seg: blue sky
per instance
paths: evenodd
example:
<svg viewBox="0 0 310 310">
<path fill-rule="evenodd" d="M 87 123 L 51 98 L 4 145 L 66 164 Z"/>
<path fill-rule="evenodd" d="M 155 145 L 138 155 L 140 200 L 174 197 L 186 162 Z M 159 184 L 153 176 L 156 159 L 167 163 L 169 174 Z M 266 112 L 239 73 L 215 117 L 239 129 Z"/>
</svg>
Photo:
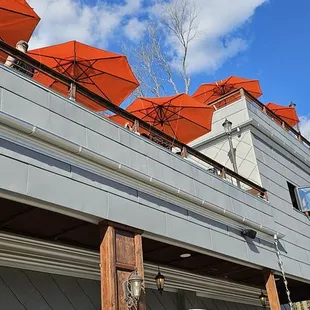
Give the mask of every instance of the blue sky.
<svg viewBox="0 0 310 310">
<path fill-rule="evenodd" d="M 307 92 L 309 88 L 310 74 L 310 1 L 304 0 L 295 1 L 287 0 L 271 0 L 257 9 L 251 20 L 242 27 L 242 31 L 250 42 L 247 49 L 235 57 L 230 59 L 219 69 L 214 74 L 205 76 L 202 73 L 194 82 L 198 84 L 205 79 L 220 79 L 229 75 L 237 75 L 246 77 L 259 79 L 264 93 L 261 98 L 263 102 L 273 101 L 284 105 L 292 101 L 296 102 L 299 115 L 310 115 L 310 104 Z"/>
<path fill-rule="evenodd" d="M 259 79 L 264 95 L 259 99 L 265 103 L 271 101 L 285 105 L 292 101 L 296 102 L 298 114 L 303 117 L 303 126 L 310 138 L 310 105 L 306 94 L 308 87 L 310 36 L 310 0 L 188 0 L 194 1 L 199 5 L 200 17 L 199 26 L 200 36 L 190 48 L 189 62 L 192 78 L 190 94 L 202 83 L 220 80 L 231 75 L 235 75 L 248 78 Z M 46 1 L 38 0 L 27 0 L 30 4 L 41 17 L 41 21 L 30 43 L 31 48 L 39 47 L 71 40 L 75 40 L 112 51 L 121 52 L 119 41 L 125 42 L 129 48 L 143 43 L 143 38 L 149 16 L 156 19 L 158 15 L 157 5 L 174 0 L 53 0 Z M 167 36 L 166 45 L 166 51 L 172 51 L 177 57 L 179 51 L 172 39 Z"/>
</svg>

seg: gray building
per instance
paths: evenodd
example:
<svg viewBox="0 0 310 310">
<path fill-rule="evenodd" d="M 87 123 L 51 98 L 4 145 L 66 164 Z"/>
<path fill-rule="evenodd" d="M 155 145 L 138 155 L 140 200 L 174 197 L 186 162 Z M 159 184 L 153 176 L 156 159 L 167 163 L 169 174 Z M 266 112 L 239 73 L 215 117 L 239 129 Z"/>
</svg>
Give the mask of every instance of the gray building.
<svg viewBox="0 0 310 310">
<path fill-rule="evenodd" d="M 242 183 L 239 188 L 236 180 L 227 174 L 213 173 L 211 164 L 191 155 L 184 158 L 92 112 L 28 78 L 1 66 L 0 75 L 0 292 L 2 309 L 101 309 L 102 299 L 106 296 L 100 282 L 109 277 L 102 269 L 110 254 L 102 248 L 102 223 L 116 223 L 116 227 L 131 227 L 140 232 L 143 252 L 144 281 L 146 288 L 146 309 L 261 309 L 260 293 L 266 294 L 266 279 L 271 273 L 283 309 L 289 309 L 287 296 L 282 276 L 284 271 L 293 302 L 309 298 L 310 268 L 310 221 L 298 208 L 294 200 L 294 187 L 310 186 L 310 165 L 309 146 L 273 120 L 251 99 L 244 94 L 233 103 L 215 111 L 212 132 L 192 142 L 192 147 L 226 167 L 228 172 L 232 169 L 227 139 L 221 125 L 226 118 L 233 122 L 232 134 L 239 174 L 268 192 L 265 198 L 251 189 L 251 183 Z M 154 279 L 159 269 L 166 279 L 163 295 L 159 293 Z M 279 253 L 284 266 L 281 270 L 274 242 L 275 235 L 278 241 Z M 240 234 L 245 229 L 256 231 L 255 239 Z M 116 240 L 129 237 L 124 233 L 116 234 Z M 126 269 L 129 265 L 119 263 L 118 270 Z M 115 255 L 123 256 L 118 248 Z M 119 310 L 123 302 L 119 299 Z"/>
</svg>

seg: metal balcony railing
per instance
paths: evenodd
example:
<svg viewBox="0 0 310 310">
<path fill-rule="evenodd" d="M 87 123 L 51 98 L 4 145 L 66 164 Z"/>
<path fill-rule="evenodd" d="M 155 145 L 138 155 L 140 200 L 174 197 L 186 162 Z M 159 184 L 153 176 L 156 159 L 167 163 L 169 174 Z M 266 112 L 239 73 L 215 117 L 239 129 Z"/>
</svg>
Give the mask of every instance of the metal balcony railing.
<svg viewBox="0 0 310 310">
<path fill-rule="evenodd" d="M 144 121 L 135 117 L 135 116 L 125 110 L 86 88 L 68 77 L 41 63 L 2 41 L 0 41 L 0 55 L 4 54 L 13 56 L 15 58 L 29 65 L 35 70 L 51 77 L 64 85 L 66 85 L 68 89 L 68 95 L 72 96 L 74 93 L 78 93 L 84 96 L 102 106 L 103 110 L 105 109 L 123 117 L 133 124 L 137 125 L 150 133 L 151 137 L 152 136 L 157 138 L 153 139 L 154 143 L 160 141 L 163 146 L 165 147 L 170 144 L 170 149 L 177 148 L 181 150 L 181 156 L 189 155 L 197 161 L 200 161 L 206 164 L 210 167 L 208 170 L 227 181 L 228 179 L 233 184 L 245 189 L 249 193 L 261 198 L 267 200 L 267 192 L 264 188 L 222 165 L 209 157 L 168 135 Z M 247 96 L 257 103 L 263 110 L 263 105 L 244 90 L 238 90 L 224 96 L 221 100 L 225 99 L 229 100 L 233 96 Z M 306 140 L 307 139 L 300 137 L 301 141 Z M 219 99 L 211 104 L 221 101 Z M 278 118 L 275 114 L 274 118 Z M 0 61 L 4 62 L 1 58 Z"/>
<path fill-rule="evenodd" d="M 291 126 L 272 111 L 269 109 L 261 102 L 244 89 L 240 89 L 236 90 L 224 95 L 220 98 L 209 103 L 210 106 L 214 106 L 215 110 L 220 109 L 236 101 L 239 99 L 244 98 L 249 102 L 268 116 L 275 122 L 293 136 L 297 139 L 307 147 L 310 148 L 310 141 L 305 138 L 300 132 Z"/>
</svg>

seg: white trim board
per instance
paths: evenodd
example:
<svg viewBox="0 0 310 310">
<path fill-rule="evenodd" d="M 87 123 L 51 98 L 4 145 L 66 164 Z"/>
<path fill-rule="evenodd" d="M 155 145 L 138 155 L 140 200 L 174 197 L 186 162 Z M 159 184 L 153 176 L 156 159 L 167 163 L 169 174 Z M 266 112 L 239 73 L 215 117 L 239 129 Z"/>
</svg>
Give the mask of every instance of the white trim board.
<svg viewBox="0 0 310 310">
<path fill-rule="evenodd" d="M 100 281 L 99 253 L 94 251 L 86 250 L 70 246 L 60 245 L 55 243 L 43 241 L 31 238 L 0 232 L 0 265 L 8 267 L 31 270 L 41 272 L 64 275 L 74 277 L 90 279 Z M 197 296 L 220 299 L 235 302 L 239 302 L 257 305 L 258 298 L 260 290 L 252 287 L 234 283 L 214 278 L 202 276 L 166 267 L 161 267 L 161 273 L 165 275 L 166 279 L 166 290 L 172 292 L 177 292 L 179 289 L 196 292 Z M 146 288 L 156 289 L 154 279 L 158 271 L 158 266 L 146 262 L 144 263 L 145 275 Z"/>
</svg>

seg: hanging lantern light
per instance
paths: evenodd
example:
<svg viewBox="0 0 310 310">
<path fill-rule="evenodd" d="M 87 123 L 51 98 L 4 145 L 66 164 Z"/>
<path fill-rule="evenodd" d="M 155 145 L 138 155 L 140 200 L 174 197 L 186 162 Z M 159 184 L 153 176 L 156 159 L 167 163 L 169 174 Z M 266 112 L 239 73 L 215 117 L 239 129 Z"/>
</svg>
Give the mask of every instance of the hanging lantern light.
<svg viewBox="0 0 310 310">
<path fill-rule="evenodd" d="M 158 267 L 158 273 L 155 278 L 156 283 L 158 291 L 159 291 L 161 295 L 164 289 L 165 277 L 160 273 L 160 269 Z"/>
<path fill-rule="evenodd" d="M 261 290 L 261 295 L 260 293 L 259 299 L 264 309 L 265 307 L 266 309 L 267 303 L 267 297 Z"/>
</svg>

